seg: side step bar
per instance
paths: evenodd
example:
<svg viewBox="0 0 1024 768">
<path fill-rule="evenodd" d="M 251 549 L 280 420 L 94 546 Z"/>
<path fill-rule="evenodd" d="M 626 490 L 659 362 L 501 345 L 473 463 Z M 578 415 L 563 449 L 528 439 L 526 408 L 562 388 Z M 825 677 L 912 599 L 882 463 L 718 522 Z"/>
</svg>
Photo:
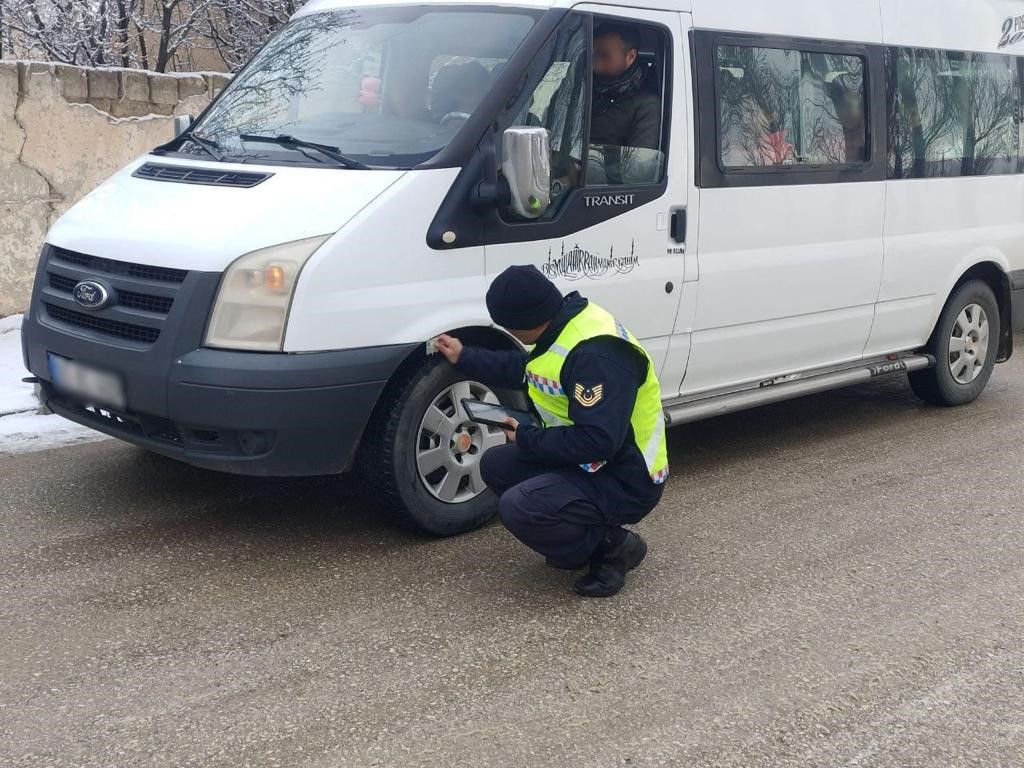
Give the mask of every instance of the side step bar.
<svg viewBox="0 0 1024 768">
<path fill-rule="evenodd" d="M 866 382 L 881 376 L 927 369 L 935 366 L 936 360 L 932 355 L 910 355 L 896 360 L 873 364 L 781 383 L 762 386 L 758 388 L 666 406 L 665 417 L 667 426 L 675 426 L 768 404 Z"/>
</svg>

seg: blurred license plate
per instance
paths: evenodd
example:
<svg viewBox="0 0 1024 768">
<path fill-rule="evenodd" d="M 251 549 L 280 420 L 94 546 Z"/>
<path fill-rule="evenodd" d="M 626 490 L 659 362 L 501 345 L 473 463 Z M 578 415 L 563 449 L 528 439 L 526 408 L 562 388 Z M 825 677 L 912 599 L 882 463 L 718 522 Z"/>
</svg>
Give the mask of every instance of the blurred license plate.
<svg viewBox="0 0 1024 768">
<path fill-rule="evenodd" d="M 52 382 L 57 389 L 77 397 L 93 405 L 104 405 L 123 410 L 126 406 L 124 390 L 121 379 L 116 375 L 48 352 L 48 365 Z"/>
</svg>

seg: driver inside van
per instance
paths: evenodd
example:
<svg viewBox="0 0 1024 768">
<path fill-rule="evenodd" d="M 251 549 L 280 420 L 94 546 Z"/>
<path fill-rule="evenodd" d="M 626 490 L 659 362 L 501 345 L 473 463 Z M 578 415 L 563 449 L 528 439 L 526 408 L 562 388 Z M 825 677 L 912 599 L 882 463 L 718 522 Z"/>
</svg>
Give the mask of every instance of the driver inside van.
<svg viewBox="0 0 1024 768">
<path fill-rule="evenodd" d="M 590 141 L 592 145 L 641 148 L 657 150 L 660 142 L 660 120 L 661 106 L 659 97 L 645 87 L 646 74 L 639 61 L 639 45 L 637 33 L 626 25 L 606 24 L 599 27 L 595 34 L 593 54 L 593 98 Z"/>
<path fill-rule="evenodd" d="M 593 44 L 593 83 L 589 150 L 587 154 L 587 180 L 590 185 L 641 183 L 655 180 L 660 175 L 661 99 L 648 84 L 648 72 L 639 59 L 639 34 L 630 25 L 605 23 L 599 26 L 595 32 Z M 575 186 L 578 176 L 578 160 L 568 164 L 563 161 L 558 168 L 563 185 Z"/>
</svg>

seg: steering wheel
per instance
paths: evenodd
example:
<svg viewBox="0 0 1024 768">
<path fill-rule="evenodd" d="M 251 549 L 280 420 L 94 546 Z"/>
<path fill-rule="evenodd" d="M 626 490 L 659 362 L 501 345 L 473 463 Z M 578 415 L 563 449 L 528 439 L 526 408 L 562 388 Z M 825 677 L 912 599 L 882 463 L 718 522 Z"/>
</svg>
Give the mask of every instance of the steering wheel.
<svg viewBox="0 0 1024 768">
<path fill-rule="evenodd" d="M 470 114 L 462 111 L 450 111 L 443 116 L 440 121 L 440 125 L 443 127 L 447 127 L 448 123 L 454 120 L 460 120 L 465 121 L 470 118 Z"/>
</svg>

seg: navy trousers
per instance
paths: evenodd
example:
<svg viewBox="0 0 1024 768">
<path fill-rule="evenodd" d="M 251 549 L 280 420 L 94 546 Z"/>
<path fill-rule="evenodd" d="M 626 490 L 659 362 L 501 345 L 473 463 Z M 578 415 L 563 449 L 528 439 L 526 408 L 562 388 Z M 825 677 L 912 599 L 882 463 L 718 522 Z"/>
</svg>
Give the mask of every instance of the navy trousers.
<svg viewBox="0 0 1024 768">
<path fill-rule="evenodd" d="M 598 478 L 604 471 L 591 475 L 575 467 L 552 469 L 533 460 L 514 443 L 488 450 L 482 458 L 481 471 L 484 481 L 499 497 L 499 516 L 506 528 L 524 544 L 540 554 L 567 563 L 585 563 L 611 529 L 638 521 L 656 506 L 657 499 L 637 499 L 635 503 L 623 502 L 621 490 L 613 488 L 614 478 L 610 474 Z"/>
</svg>

